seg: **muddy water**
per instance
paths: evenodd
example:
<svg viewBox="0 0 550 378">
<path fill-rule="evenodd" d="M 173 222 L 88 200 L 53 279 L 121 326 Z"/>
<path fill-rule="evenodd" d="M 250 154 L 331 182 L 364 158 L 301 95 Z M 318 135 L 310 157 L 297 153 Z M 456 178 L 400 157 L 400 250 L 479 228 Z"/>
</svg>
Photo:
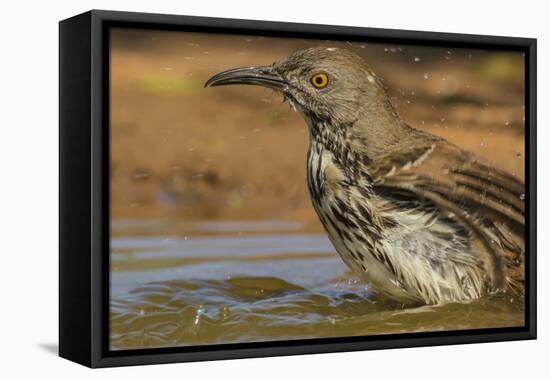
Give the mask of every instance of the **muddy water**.
<svg viewBox="0 0 550 378">
<path fill-rule="evenodd" d="M 191 223 L 155 219 L 143 220 L 117 219 L 112 221 L 111 263 L 111 346 L 113 350 L 311 338 L 516 326 L 523 326 L 523 307 L 505 297 L 491 297 L 471 303 L 409 308 L 379 300 L 369 287 L 348 272 L 324 234 L 305 234 L 300 223 L 275 221 L 233 222 L 195 222 Z"/>
</svg>

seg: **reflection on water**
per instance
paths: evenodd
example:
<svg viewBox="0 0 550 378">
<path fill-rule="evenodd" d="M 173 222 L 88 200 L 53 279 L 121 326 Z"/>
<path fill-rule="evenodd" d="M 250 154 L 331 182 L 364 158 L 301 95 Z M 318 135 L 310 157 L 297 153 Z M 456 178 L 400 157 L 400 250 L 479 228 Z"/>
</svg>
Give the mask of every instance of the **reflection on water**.
<svg viewBox="0 0 550 378">
<path fill-rule="evenodd" d="M 411 308 L 378 300 L 367 286 L 351 276 L 324 235 L 300 234 L 300 224 L 289 222 L 202 222 L 179 224 L 166 220 L 117 220 L 113 222 L 111 265 L 111 348 L 118 349 L 243 342 L 444 330 L 515 326 L 523 325 L 523 309 L 505 297 L 487 298 L 473 303 Z M 144 229 L 157 231 L 155 235 L 143 236 Z"/>
</svg>

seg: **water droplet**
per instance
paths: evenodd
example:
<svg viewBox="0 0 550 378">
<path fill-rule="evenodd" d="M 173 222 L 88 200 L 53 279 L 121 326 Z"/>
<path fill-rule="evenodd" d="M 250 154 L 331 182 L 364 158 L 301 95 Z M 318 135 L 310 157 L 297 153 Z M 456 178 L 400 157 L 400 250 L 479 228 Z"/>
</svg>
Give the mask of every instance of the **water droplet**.
<svg viewBox="0 0 550 378">
<path fill-rule="evenodd" d="M 418 57 L 414 57 L 414 62 L 420 62 L 421 60 L 422 59 Z"/>
<path fill-rule="evenodd" d="M 424 73 L 423 77 L 424 79 L 428 79 L 429 78 L 429 74 L 428 73 Z"/>
<path fill-rule="evenodd" d="M 483 140 L 481 140 L 480 145 L 481 146 L 483 146 L 481 147 L 485 146 L 485 141 Z"/>
<path fill-rule="evenodd" d="M 517 159 L 520 159 L 522 155 L 520 154 L 522 153 L 517 152 L 515 156 Z"/>
<path fill-rule="evenodd" d="M 230 311 L 228 307 L 225 305 L 221 305 L 219 309 L 219 316 L 223 318 L 225 318 L 229 316 L 230 315 Z"/>
<path fill-rule="evenodd" d="M 509 126 L 510 124 L 509 120 L 508 122 L 507 120 L 505 123 L 505 126 Z"/>
<path fill-rule="evenodd" d="M 523 193 L 521 193 L 519 197 L 522 201 L 523 200 L 525 199 L 525 194 Z"/>
<path fill-rule="evenodd" d="M 194 325 L 197 326 L 199 325 L 200 321 L 200 313 L 199 311 L 201 310 L 197 311 L 197 314 L 194 321 Z"/>
</svg>

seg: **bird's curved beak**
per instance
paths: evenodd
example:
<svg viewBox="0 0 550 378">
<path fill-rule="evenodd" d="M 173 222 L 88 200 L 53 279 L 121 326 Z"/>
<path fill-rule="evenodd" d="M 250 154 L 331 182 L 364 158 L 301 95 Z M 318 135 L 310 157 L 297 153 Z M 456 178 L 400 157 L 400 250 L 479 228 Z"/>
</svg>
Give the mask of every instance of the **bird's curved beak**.
<svg viewBox="0 0 550 378">
<path fill-rule="evenodd" d="M 205 83 L 204 87 L 209 87 L 234 84 L 255 85 L 261 86 L 285 92 L 284 91 L 288 89 L 289 85 L 286 81 L 273 71 L 272 66 L 261 66 L 257 67 L 249 67 L 232 69 L 221 72 L 213 76 Z"/>
</svg>

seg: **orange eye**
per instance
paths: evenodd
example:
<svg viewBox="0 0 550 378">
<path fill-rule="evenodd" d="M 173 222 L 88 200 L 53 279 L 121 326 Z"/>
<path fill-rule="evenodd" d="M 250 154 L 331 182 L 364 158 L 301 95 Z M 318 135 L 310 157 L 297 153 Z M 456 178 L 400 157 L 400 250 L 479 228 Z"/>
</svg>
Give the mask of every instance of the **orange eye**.
<svg viewBox="0 0 550 378">
<path fill-rule="evenodd" d="M 325 88 L 328 84 L 328 76 L 326 73 L 323 72 L 319 73 L 313 74 L 310 80 L 312 85 L 317 89 L 321 89 Z"/>
</svg>

